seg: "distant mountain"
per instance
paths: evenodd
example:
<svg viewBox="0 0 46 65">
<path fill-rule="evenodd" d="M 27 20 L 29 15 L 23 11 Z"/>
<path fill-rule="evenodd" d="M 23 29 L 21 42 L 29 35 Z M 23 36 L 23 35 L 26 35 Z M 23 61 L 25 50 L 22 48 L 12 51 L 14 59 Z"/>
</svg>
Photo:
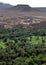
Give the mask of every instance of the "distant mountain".
<svg viewBox="0 0 46 65">
<path fill-rule="evenodd" d="M 26 11 L 30 12 L 29 11 L 35 12 L 34 11 L 42 12 L 46 12 L 46 7 L 41 7 L 33 8 L 28 5 L 23 5 L 19 4 L 19 5 L 11 7 L 12 8 L 8 8 L 11 10 L 15 10 L 23 12 L 28 12 Z"/>
<path fill-rule="evenodd" d="M 46 12 L 46 7 L 38 7 L 33 9 L 37 9 L 39 11 Z"/>
<path fill-rule="evenodd" d="M 0 2 L 0 11 L 2 9 L 6 9 L 7 7 L 7 10 L 10 10 L 23 12 L 46 12 L 46 7 L 41 7 L 33 8 L 28 5 L 24 4 L 26 5 L 22 4 L 19 4 L 15 6 L 13 6 L 9 4 L 7 4 Z"/>
<path fill-rule="evenodd" d="M 0 3 L 0 9 L 3 9 L 12 7 L 12 5 L 3 3 Z"/>
<path fill-rule="evenodd" d="M 14 10 L 25 12 L 28 11 L 34 11 L 38 10 L 31 7 L 28 5 L 16 5 L 18 6 L 14 6 L 9 9 Z"/>
</svg>

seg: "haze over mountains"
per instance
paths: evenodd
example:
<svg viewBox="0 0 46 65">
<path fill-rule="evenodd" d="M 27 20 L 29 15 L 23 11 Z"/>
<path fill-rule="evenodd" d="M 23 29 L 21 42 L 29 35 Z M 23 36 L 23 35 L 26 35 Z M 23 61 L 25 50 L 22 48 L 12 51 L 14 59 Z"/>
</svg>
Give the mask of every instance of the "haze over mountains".
<svg viewBox="0 0 46 65">
<path fill-rule="evenodd" d="M 15 6 L 9 5 L 11 4 L 6 4 L 1 2 L 0 5 L 0 10 L 3 9 L 9 8 L 7 9 L 10 10 L 15 10 L 24 12 L 28 11 L 26 12 L 31 11 L 35 11 L 42 12 L 46 12 L 46 7 L 41 7 L 33 8 L 28 5 L 20 4 Z"/>
<path fill-rule="evenodd" d="M 0 5 L 0 9 L 3 9 L 12 7 L 12 5 L 3 3 L 1 1 Z"/>
</svg>

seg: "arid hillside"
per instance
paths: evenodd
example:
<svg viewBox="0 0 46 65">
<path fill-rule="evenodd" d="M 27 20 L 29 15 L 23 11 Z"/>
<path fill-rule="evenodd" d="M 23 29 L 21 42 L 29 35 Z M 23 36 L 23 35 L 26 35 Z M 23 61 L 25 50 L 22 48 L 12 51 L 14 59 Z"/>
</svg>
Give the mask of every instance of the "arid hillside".
<svg viewBox="0 0 46 65">
<path fill-rule="evenodd" d="M 0 19 L 0 27 L 9 28 L 13 28 L 17 26 L 25 28 L 29 27 L 27 28 L 37 28 L 44 27 L 42 28 L 46 27 L 46 18 L 39 17 L 27 16 L 16 16 L 18 17 L 12 16 L 2 16 L 1 14 Z M 44 25 L 43 26 L 43 24 L 44 24 Z"/>
<path fill-rule="evenodd" d="M 0 8 L 0 27 L 9 28 L 13 28 L 17 26 L 25 28 L 29 27 L 27 28 L 46 28 L 46 12 L 43 11 L 44 7 L 43 9 L 41 8 L 42 9 L 38 8 L 31 8 L 30 6 L 26 5 L 16 5 L 18 6 L 13 6 L 10 8 L 5 9 L 1 10 Z M 46 8 L 45 9 L 46 11 Z"/>
</svg>

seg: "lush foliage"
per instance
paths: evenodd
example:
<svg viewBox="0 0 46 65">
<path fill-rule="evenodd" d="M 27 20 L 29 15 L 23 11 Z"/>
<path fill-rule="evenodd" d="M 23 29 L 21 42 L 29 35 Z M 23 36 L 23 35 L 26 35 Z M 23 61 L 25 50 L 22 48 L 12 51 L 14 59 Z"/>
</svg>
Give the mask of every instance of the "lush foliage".
<svg viewBox="0 0 46 65">
<path fill-rule="evenodd" d="M 46 33 L 46 32 L 45 28 L 44 30 L 37 30 L 23 29 L 19 28 L 11 29 L 5 29 L 1 28 L 0 31 L 0 65 L 46 65 L 46 35 L 45 37 Z"/>
</svg>

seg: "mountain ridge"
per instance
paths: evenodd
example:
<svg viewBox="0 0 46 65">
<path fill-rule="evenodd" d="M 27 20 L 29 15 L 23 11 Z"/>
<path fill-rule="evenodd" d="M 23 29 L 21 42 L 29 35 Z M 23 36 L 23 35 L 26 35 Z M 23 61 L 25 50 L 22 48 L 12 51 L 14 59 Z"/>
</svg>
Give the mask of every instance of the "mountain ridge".
<svg viewBox="0 0 46 65">
<path fill-rule="evenodd" d="M 23 12 L 27 12 L 34 11 L 45 12 L 46 12 L 46 7 L 32 7 L 28 5 L 23 4 L 19 4 L 15 6 L 13 6 L 10 8 L 8 9 L 11 10 L 9 9 L 13 10 L 17 10 Z"/>
<path fill-rule="evenodd" d="M 19 4 L 14 6 L 9 4 L 0 2 L 0 10 L 3 9 L 11 10 L 15 10 L 16 12 L 16 10 L 22 12 L 29 12 L 34 11 L 32 12 L 36 11 L 41 12 L 46 12 L 46 7 L 32 7 L 28 5 L 24 4 Z"/>
<path fill-rule="evenodd" d="M 0 2 L 0 9 L 11 8 L 12 6 L 12 5 Z"/>
</svg>

